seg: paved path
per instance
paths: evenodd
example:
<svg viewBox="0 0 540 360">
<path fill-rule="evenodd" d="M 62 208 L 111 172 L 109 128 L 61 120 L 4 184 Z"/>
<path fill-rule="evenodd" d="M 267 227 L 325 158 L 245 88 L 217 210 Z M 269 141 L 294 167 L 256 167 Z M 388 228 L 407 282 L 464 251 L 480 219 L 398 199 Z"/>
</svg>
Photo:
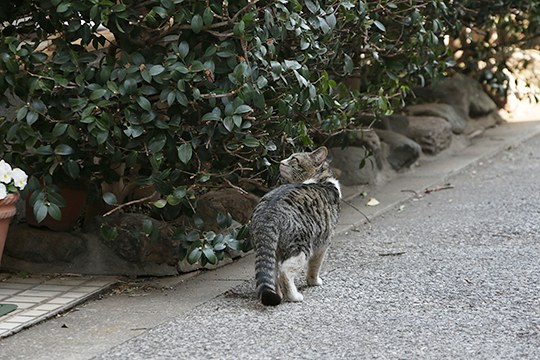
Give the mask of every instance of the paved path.
<svg viewBox="0 0 540 360">
<path fill-rule="evenodd" d="M 74 307 L 114 284 L 117 279 L 113 277 L 100 277 L 86 276 L 82 277 L 72 276 L 38 276 L 34 275 L 30 277 L 16 275 L 0 274 L 0 303 L 15 306 L 14 310 L 5 315 L 0 317 L 0 339 L 11 335 Z"/>
<path fill-rule="evenodd" d="M 221 269 L 196 276 L 161 279 L 106 295 L 65 314 L 0 341 L 0 359 L 128 359 L 338 359 L 342 358 L 423 359 L 429 358 L 476 359 L 540 358 L 540 243 L 540 184 L 540 138 L 535 138 L 516 148 L 511 146 L 540 131 L 538 124 L 521 124 L 490 130 L 471 147 L 437 162 L 425 164 L 393 181 L 369 196 L 375 196 L 382 204 L 372 208 L 365 207 L 366 199 L 357 198 L 352 202 L 370 216 L 379 215 L 372 223 L 350 231 L 351 225 L 363 223 L 362 216 L 344 204 L 340 228 L 343 233 L 335 240 L 323 270 L 324 286 L 317 288 L 301 287 L 306 299 L 302 304 L 286 303 L 274 309 L 263 308 L 254 298 L 253 257 L 249 256 Z M 421 190 L 448 182 L 455 188 L 422 195 Z M 511 148 L 490 160 L 490 156 L 507 147 Z M 401 190 L 416 190 L 421 197 L 414 198 L 413 193 Z"/>
<path fill-rule="evenodd" d="M 366 358 L 401 359 L 540 359 L 540 136 L 531 141 L 449 179 L 454 188 L 426 195 L 376 219 L 373 223 L 336 239 L 323 270 L 324 286 L 316 288 L 302 288 L 306 300 L 302 303 L 287 303 L 276 308 L 264 308 L 255 300 L 253 282 L 249 281 L 173 320 L 165 323 L 105 353 L 97 359 L 360 359 Z"/>
</svg>

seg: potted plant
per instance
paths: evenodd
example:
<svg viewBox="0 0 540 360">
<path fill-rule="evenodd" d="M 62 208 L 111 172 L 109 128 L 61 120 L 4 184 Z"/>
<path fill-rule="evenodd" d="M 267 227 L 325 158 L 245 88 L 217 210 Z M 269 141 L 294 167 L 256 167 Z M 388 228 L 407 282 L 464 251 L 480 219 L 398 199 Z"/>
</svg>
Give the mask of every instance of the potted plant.
<svg viewBox="0 0 540 360">
<path fill-rule="evenodd" d="M 18 168 L 12 168 L 11 165 L 3 160 L 0 160 L 0 262 L 2 257 L 4 247 L 11 219 L 16 215 L 16 204 L 19 199 L 19 192 L 25 188 L 28 177 L 24 171 Z"/>
</svg>

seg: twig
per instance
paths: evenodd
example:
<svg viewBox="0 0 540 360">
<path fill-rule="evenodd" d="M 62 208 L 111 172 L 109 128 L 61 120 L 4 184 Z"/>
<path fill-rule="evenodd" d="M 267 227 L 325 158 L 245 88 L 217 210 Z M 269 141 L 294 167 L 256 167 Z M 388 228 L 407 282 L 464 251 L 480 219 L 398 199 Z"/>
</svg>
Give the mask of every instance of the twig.
<svg viewBox="0 0 540 360">
<path fill-rule="evenodd" d="M 153 198 L 157 193 L 155 190 L 151 195 L 135 200 L 119 205 L 113 209 L 102 215 L 104 217 L 108 216 L 121 209 L 127 206 L 145 202 Z"/>
<path fill-rule="evenodd" d="M 343 199 L 342 200 L 343 202 L 348 205 L 352 208 L 358 212 L 366 219 L 368 223 L 371 223 L 370 219 L 357 207 L 349 202 Z"/>
<path fill-rule="evenodd" d="M 434 192 L 449 189 L 453 189 L 454 187 L 454 186 L 450 184 L 446 184 L 442 186 L 438 186 L 433 188 L 426 188 L 424 191 L 424 193 L 428 194 Z"/>
<path fill-rule="evenodd" d="M 411 189 L 402 189 L 401 192 L 410 192 L 414 194 L 417 198 L 421 198 L 424 196 L 420 194 L 416 191 Z"/>
<path fill-rule="evenodd" d="M 243 189 L 242 188 L 231 183 L 228 179 L 224 178 L 224 180 L 228 185 L 237 190 L 241 193 L 245 195 L 246 195 L 249 193 Z"/>
<path fill-rule="evenodd" d="M 236 89 L 231 91 L 230 92 L 218 94 L 212 92 L 207 94 L 200 94 L 200 98 L 205 99 L 215 98 L 219 98 L 228 97 L 236 94 L 239 90 L 240 89 Z"/>
<path fill-rule="evenodd" d="M 407 252 L 403 251 L 401 252 L 396 252 L 380 253 L 377 255 L 381 256 L 398 256 L 402 255 L 406 253 Z"/>
</svg>

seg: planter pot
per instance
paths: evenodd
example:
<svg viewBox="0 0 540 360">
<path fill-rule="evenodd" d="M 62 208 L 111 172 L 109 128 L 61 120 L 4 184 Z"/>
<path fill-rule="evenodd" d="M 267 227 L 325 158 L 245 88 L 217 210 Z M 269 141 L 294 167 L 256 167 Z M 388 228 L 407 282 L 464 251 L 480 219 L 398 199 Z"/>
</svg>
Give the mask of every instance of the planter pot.
<svg viewBox="0 0 540 360">
<path fill-rule="evenodd" d="M 10 224 L 12 219 L 15 215 L 17 211 L 16 208 L 17 201 L 19 200 L 19 193 L 10 194 L 5 198 L 0 201 L 0 264 L 1 260 Z"/>
<path fill-rule="evenodd" d="M 43 221 L 39 223 L 37 221 L 34 214 L 33 208 L 29 203 L 30 193 L 26 199 L 26 220 L 29 225 L 35 227 L 44 227 L 54 231 L 69 231 L 73 229 L 82 213 L 83 210 L 86 204 L 87 196 L 87 191 L 84 189 L 78 189 L 63 187 L 65 188 L 60 188 L 60 193 L 65 201 L 65 206 L 61 208 L 61 220 L 56 220 L 47 215 Z"/>
</svg>

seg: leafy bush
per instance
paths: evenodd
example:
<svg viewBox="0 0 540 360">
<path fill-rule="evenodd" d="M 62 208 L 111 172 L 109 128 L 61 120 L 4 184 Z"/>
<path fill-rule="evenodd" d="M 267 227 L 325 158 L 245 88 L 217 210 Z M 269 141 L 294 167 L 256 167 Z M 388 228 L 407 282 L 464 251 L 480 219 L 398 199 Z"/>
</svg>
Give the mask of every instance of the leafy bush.
<svg viewBox="0 0 540 360">
<path fill-rule="evenodd" d="M 262 178 L 272 184 L 277 178 L 275 162 L 294 151 L 328 139 L 358 125 L 358 114 L 389 114 L 401 105 L 410 88 L 431 82 L 454 65 L 452 51 L 443 43 L 446 35 L 458 36 L 463 26 L 473 26 L 475 15 L 482 26 L 489 27 L 505 18 L 524 25 L 523 15 L 487 16 L 487 8 L 470 1 L 447 6 L 445 1 L 263 0 L 150 0 L 146 1 L 76 0 L 45 0 L 41 1 L 7 1 L 1 14 L 3 36 L 0 45 L 0 91 L 2 103 L 14 109 L 14 114 L 0 124 L 0 155 L 31 174 L 30 189 L 36 214 L 56 214 L 61 201 L 56 185 L 89 187 L 96 198 L 113 207 L 153 199 L 156 208 L 153 216 L 167 220 L 196 213 L 197 196 L 209 187 L 236 184 L 241 177 Z M 132 194 L 135 189 L 145 186 L 153 190 L 141 199 Z M 100 205 L 90 213 L 102 213 L 111 209 Z M 502 9 L 509 1 L 498 1 L 497 9 Z M 472 60 L 463 67 L 471 68 Z"/>
<path fill-rule="evenodd" d="M 484 83 L 487 89 L 500 106 L 504 105 L 509 85 L 508 73 L 512 71 L 507 65 L 507 60 L 513 51 L 519 48 L 538 48 L 540 28 L 540 9 L 538 1 L 510 0 L 498 0 L 490 2 L 488 6 L 476 1 L 468 0 L 459 2 L 452 13 L 454 25 L 450 34 L 454 42 L 450 45 L 456 49 L 456 69 L 473 77 Z"/>
</svg>

